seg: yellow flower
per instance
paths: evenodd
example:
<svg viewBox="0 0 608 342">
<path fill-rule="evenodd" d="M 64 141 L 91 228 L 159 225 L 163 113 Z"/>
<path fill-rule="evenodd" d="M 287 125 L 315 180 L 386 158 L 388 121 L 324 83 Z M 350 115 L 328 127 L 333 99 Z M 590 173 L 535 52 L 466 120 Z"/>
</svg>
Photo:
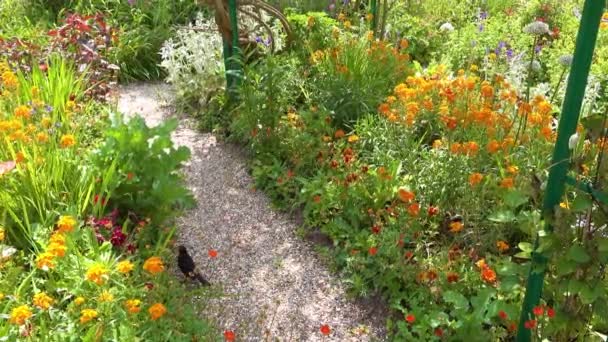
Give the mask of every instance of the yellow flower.
<svg viewBox="0 0 608 342">
<path fill-rule="evenodd" d="M 366 16 L 366 21 L 371 22 L 373 20 L 374 16 L 372 13 L 368 13 Z"/>
<path fill-rule="evenodd" d="M 509 250 L 510 247 L 507 242 L 503 241 L 504 240 L 500 240 L 496 242 L 496 245 L 498 249 L 500 252 L 504 252 L 508 250 Z"/>
<path fill-rule="evenodd" d="M 37 98 L 39 96 L 39 92 L 40 92 L 39 88 L 35 86 L 32 86 L 30 91 L 33 98 Z"/>
<path fill-rule="evenodd" d="M 437 139 L 435 140 L 434 140 L 432 145 L 433 149 L 437 149 L 441 148 L 443 144 L 442 140 L 438 139 Z"/>
<path fill-rule="evenodd" d="M 14 116 L 17 117 L 21 117 L 27 119 L 31 116 L 31 108 L 27 106 L 22 105 L 15 108 L 14 112 Z"/>
<path fill-rule="evenodd" d="M 72 231 L 77 223 L 77 221 L 71 216 L 60 216 L 60 217 L 56 225 L 57 225 L 58 231 L 63 233 Z"/>
<path fill-rule="evenodd" d="M 352 25 L 350 21 L 348 20 L 347 19 L 344 23 L 344 28 L 347 30 L 351 29 Z"/>
<path fill-rule="evenodd" d="M 44 292 L 40 292 L 40 293 L 35 294 L 33 298 L 33 305 L 37 307 L 44 310 L 49 308 L 52 304 L 54 302 L 53 298 L 52 298 L 45 293 Z"/>
<path fill-rule="evenodd" d="M 47 134 L 43 132 L 41 132 L 36 135 L 36 140 L 40 143 L 44 143 L 48 142 L 49 138 Z"/>
<path fill-rule="evenodd" d="M 98 263 L 93 265 L 87 270 L 86 275 L 85 274 L 86 279 L 99 285 L 103 284 L 105 280 L 108 276 L 108 269 L 103 265 Z"/>
<path fill-rule="evenodd" d="M 566 202 L 562 202 L 558 205 L 563 209 L 570 209 L 569 204 Z"/>
<path fill-rule="evenodd" d="M 98 317 L 98 313 L 96 310 L 90 309 L 83 309 L 81 312 L 80 323 L 83 324 L 84 324 Z"/>
<path fill-rule="evenodd" d="M 67 135 L 63 135 L 60 139 L 60 146 L 63 148 L 68 148 L 76 144 L 76 140 L 74 136 L 75 135 L 68 134 Z"/>
<path fill-rule="evenodd" d="M 346 15 L 344 13 L 340 13 L 338 16 L 338 20 L 340 21 L 344 21 L 346 19 Z"/>
<path fill-rule="evenodd" d="M 18 82 L 17 78 L 14 73 L 8 70 L 3 72 L 1 76 L 2 82 L 6 88 L 16 88 L 18 84 Z"/>
<path fill-rule="evenodd" d="M 140 310 L 141 300 L 135 299 L 132 299 L 125 301 L 125 307 L 126 307 L 128 312 L 132 314 L 138 313 Z"/>
<path fill-rule="evenodd" d="M 74 299 L 74 303 L 77 307 L 78 306 L 82 305 L 85 301 L 86 300 L 82 297 L 76 297 L 78 298 Z"/>
<path fill-rule="evenodd" d="M 464 227 L 463 223 L 459 221 L 454 222 L 450 223 L 450 232 L 455 233 L 460 232 Z"/>
<path fill-rule="evenodd" d="M 5 238 L 5 232 L 4 228 L 0 226 L 0 241 L 3 241 Z"/>
<path fill-rule="evenodd" d="M 477 65 L 473 64 L 470 67 L 470 71 L 473 72 L 475 72 L 479 70 L 479 67 Z"/>
<path fill-rule="evenodd" d="M 67 247 L 64 245 L 59 243 L 53 242 L 52 242 L 48 245 L 47 250 L 47 252 L 55 256 L 56 257 L 61 257 L 65 256 L 65 251 L 66 253 Z"/>
<path fill-rule="evenodd" d="M 41 126 L 48 129 L 51 126 L 52 122 L 50 118 L 48 117 L 43 117 L 40 122 Z"/>
<path fill-rule="evenodd" d="M 109 292 L 110 291 L 104 290 L 99 297 L 99 301 L 102 302 L 110 302 L 114 300 L 114 296 Z"/>
<path fill-rule="evenodd" d="M 44 252 L 40 254 L 39 254 L 36 260 L 36 262 L 37 268 L 46 271 L 55 267 L 54 259 L 55 257 L 54 255 L 48 252 Z"/>
<path fill-rule="evenodd" d="M 9 322 L 16 325 L 23 325 L 32 315 L 31 309 L 26 305 L 22 305 L 12 309 Z"/>
<path fill-rule="evenodd" d="M 156 256 L 154 256 L 149 258 L 144 262 L 143 269 L 149 272 L 149 273 L 156 274 L 161 272 L 164 270 L 164 266 L 161 258 Z"/>
<path fill-rule="evenodd" d="M 0 300 L 4 299 L 5 295 L 2 293 L 0 293 Z"/>
<path fill-rule="evenodd" d="M 130 261 L 126 260 L 119 262 L 116 267 L 118 271 L 118 272 L 123 273 L 123 274 L 128 273 L 133 270 L 134 266 Z"/>
<path fill-rule="evenodd" d="M 352 135 L 348 137 L 348 142 L 353 143 L 357 142 L 359 139 L 360 138 L 356 135 Z"/>
<path fill-rule="evenodd" d="M 60 232 L 56 232 L 52 234 L 49 239 L 50 242 L 53 243 L 61 244 L 61 245 L 65 244 L 65 236 Z"/>
<path fill-rule="evenodd" d="M 519 168 L 517 166 L 513 165 L 507 167 L 507 172 L 511 173 L 512 174 L 517 174 L 519 172 Z"/>
<path fill-rule="evenodd" d="M 148 311 L 152 320 L 156 320 L 163 316 L 167 311 L 165 306 L 164 305 L 160 303 L 156 303 L 149 308 Z"/>
</svg>

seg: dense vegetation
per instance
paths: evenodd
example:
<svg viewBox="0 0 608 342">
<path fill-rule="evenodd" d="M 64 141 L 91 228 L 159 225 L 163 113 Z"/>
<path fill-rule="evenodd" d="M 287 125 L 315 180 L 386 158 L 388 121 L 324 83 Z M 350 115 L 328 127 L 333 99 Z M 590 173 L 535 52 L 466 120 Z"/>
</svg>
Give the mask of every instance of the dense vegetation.
<svg viewBox="0 0 608 342">
<path fill-rule="evenodd" d="M 177 172 L 188 151 L 173 148 L 169 137 L 175 123 L 149 129 L 140 119 L 125 123 L 111 114 L 106 95 L 117 80 L 166 77 L 177 89 L 177 106 L 199 118 L 202 127 L 248 148 L 256 187 L 265 191 L 279 209 L 302 213 L 305 230 L 321 230 L 333 243 L 332 248 L 321 248 L 356 295 L 380 294 L 393 312 L 387 320 L 391 340 L 510 340 L 515 335 L 533 251 L 549 258 L 542 300 L 525 322 L 536 340 L 599 340 L 608 333 L 606 205 L 570 186 L 556 211 L 554 234 L 545 233 L 541 208 L 583 0 L 389 1 L 376 31 L 368 31 L 374 18 L 360 1 L 277 1 L 291 24 L 297 43 L 270 54 L 268 36 L 256 36 L 257 46 L 246 62 L 236 101 L 230 101 L 223 91 L 222 42 L 210 13 L 188 1 L 102 1 L 34 2 L 6 0 L 0 4 L 0 220 L 3 253 L 0 288 L 2 312 L 10 317 L 0 324 L 2 335 L 39 337 L 51 330 L 59 336 L 99 336 L 105 339 L 162 336 L 161 340 L 212 336 L 208 324 L 196 319 L 186 294 L 163 270 L 171 251 L 173 209 L 192 204 Z M 608 11 L 603 17 L 577 135 L 571 139 L 570 176 L 602 190 L 606 181 L 606 113 L 608 106 Z M 180 29 L 187 23 L 212 30 Z M 272 25 L 275 40 L 282 40 L 280 29 Z M 534 241 L 540 233 L 540 246 L 534 251 Z"/>
</svg>

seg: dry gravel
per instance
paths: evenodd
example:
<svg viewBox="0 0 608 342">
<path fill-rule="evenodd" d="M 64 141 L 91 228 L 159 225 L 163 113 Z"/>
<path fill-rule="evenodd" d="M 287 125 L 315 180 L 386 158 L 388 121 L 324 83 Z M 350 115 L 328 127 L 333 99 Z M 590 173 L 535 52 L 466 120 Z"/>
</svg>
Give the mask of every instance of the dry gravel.
<svg viewBox="0 0 608 342">
<path fill-rule="evenodd" d="M 364 305 L 347 298 L 344 287 L 319 259 L 310 243 L 296 236 L 297 226 L 289 216 L 271 209 L 269 200 L 263 193 L 252 190 L 252 180 L 247 171 L 245 154 L 237 147 L 217 140 L 214 135 L 196 132 L 190 119 L 180 118 L 180 128 L 174 134 L 174 143 L 189 147 L 193 155 L 185 170 L 189 186 L 200 204 L 180 219 L 179 241 L 188 247 L 202 274 L 224 293 L 217 298 L 210 299 L 202 312 L 217 323 L 220 329 L 234 330 L 241 341 L 323 341 L 319 329 L 322 324 L 328 324 L 333 332 L 324 341 L 376 341 L 384 339 L 383 318 L 375 305 Z M 119 110 L 129 115 L 142 114 L 150 126 L 173 114 L 169 106 L 171 95 L 170 87 L 161 83 L 139 83 L 122 87 L 119 92 Z M 207 255 L 210 248 L 218 251 L 218 258 L 212 259 Z"/>
</svg>

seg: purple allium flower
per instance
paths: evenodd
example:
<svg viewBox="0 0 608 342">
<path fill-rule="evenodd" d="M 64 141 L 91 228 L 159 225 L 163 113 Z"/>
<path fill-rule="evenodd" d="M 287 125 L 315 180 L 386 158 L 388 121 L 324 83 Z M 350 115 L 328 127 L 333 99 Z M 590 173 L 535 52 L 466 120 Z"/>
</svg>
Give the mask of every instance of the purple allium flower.
<svg viewBox="0 0 608 342">
<path fill-rule="evenodd" d="M 500 41 L 498 45 L 498 48 L 501 49 L 505 48 L 506 47 L 506 43 L 504 41 Z"/>
<path fill-rule="evenodd" d="M 486 11 L 481 11 L 479 17 L 482 21 L 483 20 L 487 19 L 488 15 L 488 12 Z"/>
<path fill-rule="evenodd" d="M 513 56 L 513 50 L 509 48 L 509 49 L 506 50 L 506 55 L 508 59 L 512 58 Z"/>
<path fill-rule="evenodd" d="M 263 41 L 262 37 L 258 36 L 257 35 L 255 39 L 256 43 L 262 43 Z"/>
<path fill-rule="evenodd" d="M 534 50 L 536 54 L 537 52 L 537 54 L 541 52 L 542 48 L 542 46 L 541 45 L 537 45 L 537 47 L 536 45 Z"/>
<path fill-rule="evenodd" d="M 481 23 L 478 27 L 479 32 L 483 32 L 484 30 L 484 25 L 482 24 Z"/>
</svg>

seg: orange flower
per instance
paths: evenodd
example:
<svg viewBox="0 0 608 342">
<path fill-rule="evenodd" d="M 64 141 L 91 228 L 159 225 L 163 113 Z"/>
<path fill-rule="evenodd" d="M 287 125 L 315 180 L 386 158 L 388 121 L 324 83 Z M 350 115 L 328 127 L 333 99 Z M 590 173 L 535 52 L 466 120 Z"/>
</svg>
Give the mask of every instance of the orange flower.
<svg viewBox="0 0 608 342">
<path fill-rule="evenodd" d="M 212 249 L 211 248 L 208 252 L 209 257 L 212 258 L 216 258 L 218 254 L 217 250 Z"/>
<path fill-rule="evenodd" d="M 31 108 L 30 108 L 26 106 L 22 105 L 15 108 L 14 112 L 14 116 L 17 117 L 21 117 L 25 119 L 28 119 L 31 115 Z"/>
<path fill-rule="evenodd" d="M 141 300 L 135 299 L 132 299 L 125 301 L 125 307 L 126 307 L 128 312 L 132 314 L 138 313 L 140 310 Z"/>
<path fill-rule="evenodd" d="M 407 316 L 406 314 L 405 320 L 410 324 L 414 323 L 416 319 L 414 315 L 412 314 L 408 314 Z"/>
<path fill-rule="evenodd" d="M 504 240 L 500 240 L 496 242 L 496 245 L 498 249 L 500 252 L 504 252 L 508 250 L 509 250 L 510 247 L 507 242 L 503 241 Z"/>
<path fill-rule="evenodd" d="M 224 337 L 225 341 L 229 342 L 233 342 L 235 340 L 235 336 L 236 337 L 234 332 L 229 330 L 225 330 L 223 336 L 224 334 Z"/>
<path fill-rule="evenodd" d="M 462 145 L 459 143 L 453 143 L 450 147 L 450 149 L 451 153 L 456 154 L 460 152 L 462 148 Z"/>
<path fill-rule="evenodd" d="M 65 251 L 66 253 L 67 247 L 64 245 L 59 243 L 53 242 L 52 242 L 48 245 L 47 250 L 47 252 L 55 256 L 56 257 L 61 257 L 65 256 Z"/>
<path fill-rule="evenodd" d="M 44 292 L 40 292 L 40 293 L 35 294 L 33 298 L 33 304 L 37 307 L 44 310 L 49 308 L 53 304 L 54 300 Z"/>
<path fill-rule="evenodd" d="M 496 153 L 501 147 L 501 145 L 498 141 L 494 140 L 493 140 L 488 143 L 487 148 L 486 148 L 489 153 Z"/>
<path fill-rule="evenodd" d="M 405 39 L 401 39 L 400 44 L 400 48 L 403 49 L 407 49 L 409 46 L 409 42 L 408 40 L 404 38 Z"/>
<path fill-rule="evenodd" d="M 85 275 L 86 279 L 99 285 L 103 284 L 103 283 L 108 276 L 109 271 L 108 270 L 105 266 L 99 263 L 92 265 L 87 271 Z"/>
<path fill-rule="evenodd" d="M 454 221 L 456 222 L 451 222 L 449 226 L 450 226 L 450 232 L 455 233 L 459 232 L 464 228 L 464 224 L 463 223 L 459 221 Z"/>
<path fill-rule="evenodd" d="M 74 228 L 76 226 L 77 222 L 72 216 L 60 216 L 60 217 L 56 225 L 59 232 L 63 233 L 67 232 L 71 232 Z"/>
<path fill-rule="evenodd" d="M 96 310 L 90 309 L 83 309 L 81 312 L 80 323 L 83 324 L 84 324 L 98 317 L 98 313 Z"/>
<path fill-rule="evenodd" d="M 414 193 L 403 189 L 399 189 L 398 194 L 400 200 L 407 203 L 413 201 L 415 197 L 415 195 Z"/>
<path fill-rule="evenodd" d="M 500 187 L 507 189 L 509 189 L 513 188 L 514 184 L 514 180 L 512 177 L 509 177 L 502 179 L 500 183 Z"/>
<path fill-rule="evenodd" d="M 345 136 L 345 132 L 341 129 L 339 129 L 335 132 L 334 136 L 338 139 L 341 138 Z"/>
<path fill-rule="evenodd" d="M 467 154 L 470 155 L 475 155 L 478 153 L 479 149 L 479 148 L 478 144 L 474 141 L 469 141 L 464 145 L 464 149 L 465 149 Z"/>
<path fill-rule="evenodd" d="M 54 255 L 48 252 L 44 252 L 44 253 L 39 254 L 36 260 L 36 264 L 37 268 L 46 271 L 55 267 L 54 259 L 55 257 Z"/>
<path fill-rule="evenodd" d="M 479 173 L 474 173 L 469 176 L 469 184 L 472 186 L 474 186 L 478 184 L 482 181 L 483 177 L 483 175 Z"/>
<path fill-rule="evenodd" d="M 26 305 L 22 305 L 12 309 L 10 316 L 9 323 L 17 325 L 21 325 L 25 324 L 28 319 L 33 315 L 30 308 Z"/>
<path fill-rule="evenodd" d="M 413 203 L 409 205 L 408 209 L 407 209 L 409 214 L 415 217 L 419 215 L 420 207 L 421 206 L 417 203 Z"/>
<path fill-rule="evenodd" d="M 381 114 L 386 115 L 388 115 L 390 113 L 390 109 L 391 109 L 389 104 L 387 103 L 382 103 L 378 108 L 378 110 Z"/>
<path fill-rule="evenodd" d="M 483 268 L 481 272 L 481 276 L 483 280 L 489 283 L 494 283 L 496 280 L 496 273 L 491 268 L 486 266 L 486 267 Z"/>
<path fill-rule="evenodd" d="M 76 140 L 74 136 L 75 135 L 68 134 L 67 135 L 63 135 L 60 139 L 60 146 L 63 148 L 68 148 L 76 144 Z"/>
<path fill-rule="evenodd" d="M 449 283 L 453 283 L 458 281 L 459 280 L 459 276 L 458 274 L 454 272 L 451 272 L 447 274 L 447 280 Z"/>
<path fill-rule="evenodd" d="M 519 168 L 518 167 L 514 165 L 511 165 L 507 167 L 507 172 L 511 174 L 515 174 L 514 175 L 518 173 L 519 172 Z"/>
<path fill-rule="evenodd" d="M 164 268 L 164 266 L 161 258 L 156 256 L 154 256 L 149 258 L 144 262 L 143 269 L 152 274 L 157 274 L 163 272 Z"/>
<path fill-rule="evenodd" d="M 149 308 L 148 311 L 152 320 L 156 320 L 162 317 L 167 311 L 166 307 L 162 304 L 160 303 L 156 303 Z"/>
</svg>

